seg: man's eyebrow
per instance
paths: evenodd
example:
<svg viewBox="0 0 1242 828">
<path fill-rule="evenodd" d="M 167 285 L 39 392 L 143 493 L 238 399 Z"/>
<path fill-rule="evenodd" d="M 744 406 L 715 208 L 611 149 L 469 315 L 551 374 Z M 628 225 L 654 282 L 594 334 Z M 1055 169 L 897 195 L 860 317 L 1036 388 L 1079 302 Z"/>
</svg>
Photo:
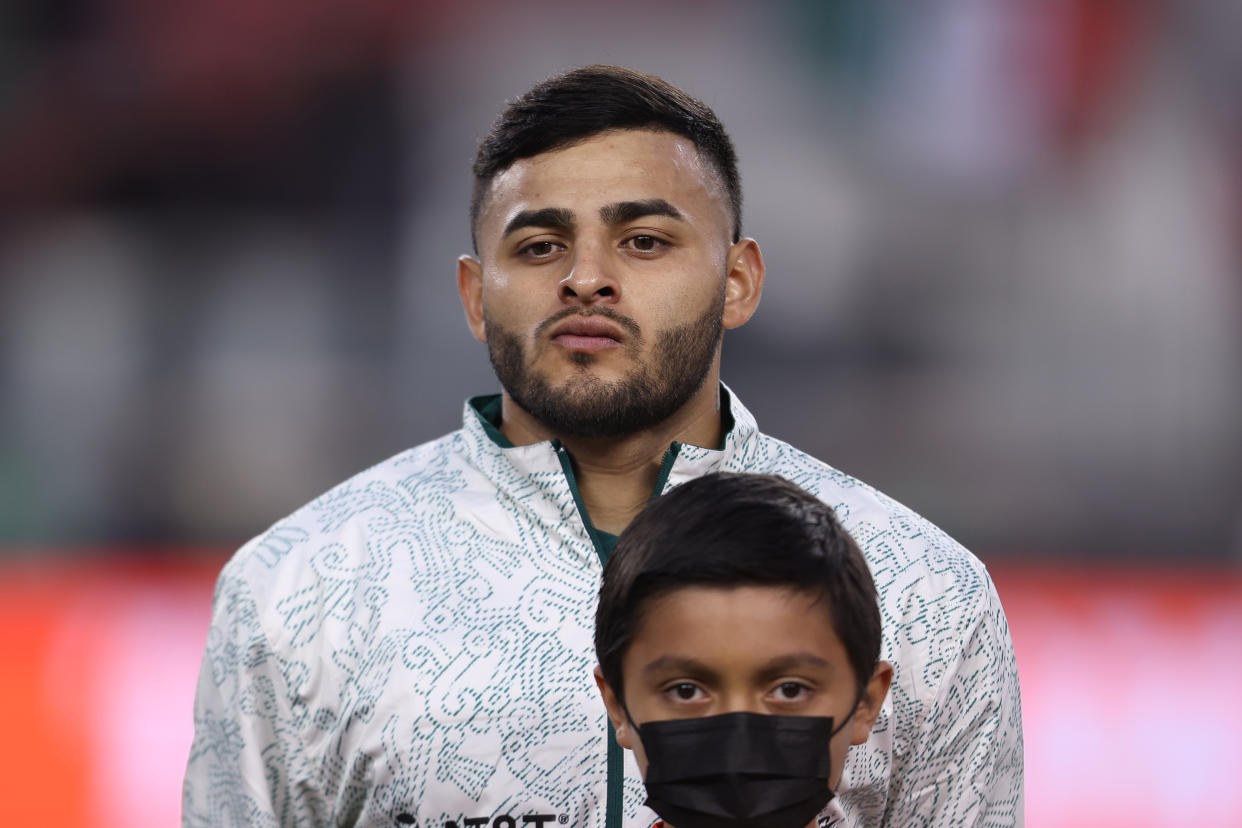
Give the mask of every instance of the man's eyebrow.
<svg viewBox="0 0 1242 828">
<path fill-rule="evenodd" d="M 507 236 L 517 230 L 529 227 L 535 227 L 562 230 L 571 230 L 575 224 L 575 217 L 572 211 L 566 208 L 549 207 L 536 210 L 528 210 L 519 212 L 506 224 L 502 237 Z"/>
<path fill-rule="evenodd" d="M 600 218 L 606 224 L 613 225 L 629 222 L 642 217 L 655 215 L 664 216 L 678 220 L 682 220 L 683 216 L 673 205 L 661 198 L 618 202 L 600 207 Z"/>
</svg>

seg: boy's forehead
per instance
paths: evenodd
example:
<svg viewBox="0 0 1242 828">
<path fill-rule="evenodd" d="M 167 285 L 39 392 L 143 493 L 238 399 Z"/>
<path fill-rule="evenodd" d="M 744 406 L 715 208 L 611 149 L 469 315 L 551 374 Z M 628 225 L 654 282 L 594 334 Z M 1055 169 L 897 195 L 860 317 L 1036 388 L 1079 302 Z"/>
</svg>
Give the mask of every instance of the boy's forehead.
<svg viewBox="0 0 1242 828">
<path fill-rule="evenodd" d="M 705 663 L 717 662 L 743 669 L 758 669 L 792 651 L 821 658 L 829 667 L 852 670 L 845 647 L 834 626 L 827 598 L 818 592 L 782 585 L 686 586 L 651 598 L 642 609 L 631 645 L 631 667 L 640 668 L 668 655 L 692 657 Z"/>
</svg>

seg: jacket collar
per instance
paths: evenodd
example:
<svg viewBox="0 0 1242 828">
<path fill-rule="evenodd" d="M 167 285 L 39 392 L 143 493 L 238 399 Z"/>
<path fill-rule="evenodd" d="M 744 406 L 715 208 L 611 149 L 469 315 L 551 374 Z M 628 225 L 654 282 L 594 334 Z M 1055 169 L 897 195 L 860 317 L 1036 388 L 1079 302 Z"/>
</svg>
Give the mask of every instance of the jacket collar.
<svg viewBox="0 0 1242 828">
<path fill-rule="evenodd" d="M 561 471 L 556 455 L 557 446 L 554 441 L 543 441 L 523 446 L 513 446 L 499 430 L 501 394 L 490 394 L 468 398 L 463 408 L 463 427 L 461 433 L 465 451 L 477 465 L 493 479 L 510 477 L 515 470 L 522 476 L 537 475 Z M 748 465 L 757 447 L 758 427 L 752 414 L 725 384 L 721 383 L 721 402 L 726 431 L 723 447 L 709 448 L 679 443 L 677 457 L 669 477 L 668 485 L 672 486 L 702 475 L 727 468 L 744 468 Z"/>
</svg>

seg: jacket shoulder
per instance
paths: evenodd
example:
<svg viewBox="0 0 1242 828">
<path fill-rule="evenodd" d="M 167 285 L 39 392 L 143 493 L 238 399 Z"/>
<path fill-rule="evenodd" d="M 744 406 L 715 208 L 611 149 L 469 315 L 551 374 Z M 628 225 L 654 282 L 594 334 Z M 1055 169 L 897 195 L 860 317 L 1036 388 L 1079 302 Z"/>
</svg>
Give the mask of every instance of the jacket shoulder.
<svg viewBox="0 0 1242 828">
<path fill-rule="evenodd" d="M 434 506 L 435 502 L 468 485 L 470 465 L 462 449 L 460 431 L 454 432 L 398 453 L 350 477 L 276 522 L 242 546 L 225 567 L 224 575 L 251 581 L 266 581 L 284 567 L 301 567 L 307 554 L 317 553 L 327 547 L 336 547 L 340 553 L 353 556 L 365 553 L 365 539 L 373 531 L 390 527 L 414 511 Z"/>
<path fill-rule="evenodd" d="M 860 480 L 776 438 L 762 434 L 758 441 L 760 450 L 752 454 L 750 467 L 744 470 L 782 475 L 802 487 L 833 507 L 843 525 L 863 548 L 872 567 L 916 565 L 924 564 L 931 570 L 962 568 L 965 577 L 984 575 L 985 569 L 978 559 L 944 531 L 917 512 Z"/>
<path fill-rule="evenodd" d="M 928 642 L 937 641 L 941 647 L 964 638 L 994 602 L 994 587 L 983 563 L 943 530 L 910 508 L 861 481 L 780 440 L 763 435 L 751 456 L 751 467 L 745 470 L 777 474 L 790 479 L 834 508 L 842 524 L 863 550 L 877 587 L 889 645 L 896 648 L 926 633 Z"/>
</svg>

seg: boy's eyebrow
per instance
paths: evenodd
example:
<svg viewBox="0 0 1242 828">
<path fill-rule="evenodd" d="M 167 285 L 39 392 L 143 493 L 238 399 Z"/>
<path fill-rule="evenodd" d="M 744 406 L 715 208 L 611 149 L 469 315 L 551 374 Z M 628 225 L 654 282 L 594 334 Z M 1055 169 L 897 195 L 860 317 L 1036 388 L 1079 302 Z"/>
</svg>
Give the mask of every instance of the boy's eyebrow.
<svg viewBox="0 0 1242 828">
<path fill-rule="evenodd" d="M 773 676 L 801 668 L 815 668 L 830 671 L 835 671 L 835 665 L 827 659 L 807 651 L 799 651 L 778 656 L 765 664 L 763 668 L 763 674 Z"/>
<path fill-rule="evenodd" d="M 572 230 L 575 225 L 575 217 L 573 212 L 567 208 L 553 207 L 548 207 L 535 210 L 525 210 L 518 213 L 507 223 L 502 234 L 502 238 L 520 229 L 531 227 L 540 227 L 558 230 Z"/>
<path fill-rule="evenodd" d="M 707 679 L 713 679 L 717 677 L 717 673 L 697 660 L 682 656 L 664 655 L 658 657 L 647 664 L 642 668 L 642 672 L 646 674 L 669 672 L 683 673 Z"/>
<path fill-rule="evenodd" d="M 661 198 L 643 200 L 618 202 L 600 207 L 600 216 L 603 223 L 611 225 L 625 223 L 642 217 L 655 215 L 667 217 L 678 220 L 683 220 L 683 216 L 672 204 Z"/>
</svg>

